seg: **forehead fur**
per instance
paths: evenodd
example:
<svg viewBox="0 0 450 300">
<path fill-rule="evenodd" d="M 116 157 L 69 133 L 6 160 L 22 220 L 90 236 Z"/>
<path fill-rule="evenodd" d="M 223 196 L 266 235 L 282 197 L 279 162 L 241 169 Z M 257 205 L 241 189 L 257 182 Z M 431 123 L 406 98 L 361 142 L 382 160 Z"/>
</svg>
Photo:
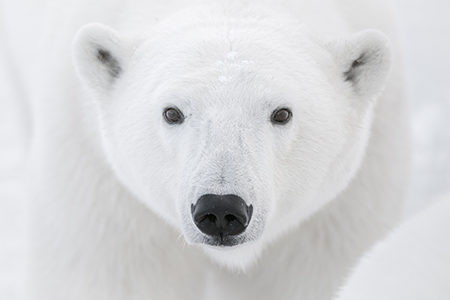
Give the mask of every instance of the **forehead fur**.
<svg viewBox="0 0 450 300">
<path fill-rule="evenodd" d="M 158 25 L 151 31 L 144 34 L 143 41 L 139 48 L 137 57 L 159 63 L 164 61 L 165 67 L 175 65 L 185 68 L 206 70 L 210 68 L 247 69 L 255 68 L 256 60 L 259 68 L 282 67 L 285 71 L 291 69 L 294 62 L 290 60 L 296 56 L 297 60 L 311 61 L 311 53 L 317 53 L 320 43 L 315 36 L 300 23 L 287 14 L 280 11 L 281 17 L 264 8 L 258 8 L 256 15 L 254 6 L 250 11 L 243 5 L 218 4 L 215 6 L 206 8 L 200 7 L 179 12 Z M 220 80 L 225 81 L 226 77 Z"/>
<path fill-rule="evenodd" d="M 298 89 L 310 89 L 328 76 L 321 65 L 329 64 L 329 55 L 317 38 L 299 22 L 283 12 L 281 17 L 262 7 L 258 9 L 256 15 L 254 6 L 250 11 L 245 5 L 216 4 L 216 6 L 200 7 L 182 11 L 162 22 L 151 31 L 143 33 L 142 41 L 134 54 L 134 68 L 140 75 L 133 78 L 145 78 L 146 84 L 151 85 L 150 90 L 177 87 L 177 96 L 197 94 L 209 99 L 233 97 L 237 94 L 250 98 L 245 100 L 248 105 L 250 99 L 273 98 L 282 98 L 290 94 L 298 94 Z"/>
</svg>

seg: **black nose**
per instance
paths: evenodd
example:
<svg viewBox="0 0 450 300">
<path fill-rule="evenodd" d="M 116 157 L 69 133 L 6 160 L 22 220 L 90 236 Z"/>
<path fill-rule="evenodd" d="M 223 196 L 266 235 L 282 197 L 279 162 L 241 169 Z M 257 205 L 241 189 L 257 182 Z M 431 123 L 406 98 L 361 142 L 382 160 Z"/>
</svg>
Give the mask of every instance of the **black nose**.
<svg viewBox="0 0 450 300">
<path fill-rule="evenodd" d="M 245 231 L 251 218 L 253 209 L 252 204 L 248 207 L 243 199 L 236 195 L 221 195 L 207 194 L 200 197 L 195 205 L 191 204 L 191 211 L 194 222 L 199 229 L 199 230 L 208 235 L 220 237 L 222 239 L 226 236 L 233 235 L 237 235 Z"/>
</svg>

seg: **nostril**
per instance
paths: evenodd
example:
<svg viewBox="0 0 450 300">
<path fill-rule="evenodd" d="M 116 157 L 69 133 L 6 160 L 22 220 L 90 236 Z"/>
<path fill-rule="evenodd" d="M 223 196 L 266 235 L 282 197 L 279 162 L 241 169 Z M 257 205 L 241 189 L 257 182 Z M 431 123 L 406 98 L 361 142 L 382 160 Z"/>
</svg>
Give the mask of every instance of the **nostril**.
<svg viewBox="0 0 450 300">
<path fill-rule="evenodd" d="M 233 215 L 229 214 L 225 216 L 225 220 L 229 222 L 227 223 L 230 223 L 235 220 L 237 220 L 237 218 Z"/>
<path fill-rule="evenodd" d="M 207 218 L 210 222 L 215 223 L 217 219 L 217 217 L 215 215 L 211 214 L 207 214 L 205 218 L 206 220 Z"/>
</svg>

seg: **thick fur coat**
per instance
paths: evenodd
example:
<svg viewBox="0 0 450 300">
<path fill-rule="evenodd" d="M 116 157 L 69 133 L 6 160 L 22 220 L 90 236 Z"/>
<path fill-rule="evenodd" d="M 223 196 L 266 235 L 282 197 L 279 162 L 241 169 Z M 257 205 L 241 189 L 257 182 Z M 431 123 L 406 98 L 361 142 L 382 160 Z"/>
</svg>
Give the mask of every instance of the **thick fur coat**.
<svg viewBox="0 0 450 300">
<path fill-rule="evenodd" d="M 409 158 L 407 111 L 388 6 L 382 1 L 341 0 L 257 1 L 236 1 L 215 3 L 208 1 L 49 1 L 43 3 L 0 2 L 9 17 L 4 18 L 5 39 L 16 77 L 32 110 L 30 173 L 32 212 L 32 235 L 28 286 L 30 299 L 226 299 L 330 299 L 359 257 L 398 221 L 407 189 Z M 203 194 L 238 194 L 254 211 L 244 232 L 220 242 L 201 232 L 193 221 L 191 208 Z M 183 115 L 182 123 L 169 123 L 165 114 L 169 107 Z M 291 114 L 286 123 L 275 122 L 272 116 L 282 108 Z"/>
<path fill-rule="evenodd" d="M 424 299 L 445 300 L 450 298 L 450 288 L 447 281 L 450 276 L 450 195 L 446 194 L 442 199 L 403 223 L 372 249 L 361 261 L 339 293 L 337 300 L 377 299 L 396 300 L 419 300 Z"/>
</svg>

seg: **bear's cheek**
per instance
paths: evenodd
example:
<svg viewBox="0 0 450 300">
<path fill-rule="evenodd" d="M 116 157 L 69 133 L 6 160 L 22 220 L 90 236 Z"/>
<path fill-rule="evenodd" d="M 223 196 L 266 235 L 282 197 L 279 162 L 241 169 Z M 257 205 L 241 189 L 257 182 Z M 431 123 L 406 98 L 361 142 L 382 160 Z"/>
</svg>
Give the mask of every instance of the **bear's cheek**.
<svg viewBox="0 0 450 300">
<path fill-rule="evenodd" d="M 327 183 L 327 177 L 334 169 L 333 163 L 342 151 L 347 142 L 348 133 L 343 124 L 344 117 L 327 111 L 304 114 L 299 113 L 295 116 L 300 119 L 290 139 L 287 152 L 277 158 L 274 170 L 275 188 L 277 197 L 274 215 L 274 219 L 279 219 L 282 213 L 287 223 L 295 223 L 307 217 L 325 203 L 321 200 L 322 189 L 325 185 L 329 188 L 334 185 L 331 181 Z M 290 208 L 285 212 L 276 210 L 276 206 Z M 276 153 L 282 153 L 283 149 L 277 149 Z"/>
<path fill-rule="evenodd" d="M 139 103 L 138 99 L 133 102 L 119 99 L 111 99 L 111 103 L 101 108 L 100 124 L 102 131 L 103 148 L 113 171 L 119 179 L 136 198 L 144 203 L 153 211 L 169 220 L 178 221 L 172 217 L 176 214 L 175 201 L 175 191 L 177 190 L 174 186 L 177 166 L 170 162 L 174 161 L 170 151 L 163 147 L 164 143 L 158 130 L 160 114 L 154 113 L 146 103 Z M 156 185 L 152 182 L 162 182 Z M 175 226 L 180 226 L 177 221 Z"/>
</svg>

